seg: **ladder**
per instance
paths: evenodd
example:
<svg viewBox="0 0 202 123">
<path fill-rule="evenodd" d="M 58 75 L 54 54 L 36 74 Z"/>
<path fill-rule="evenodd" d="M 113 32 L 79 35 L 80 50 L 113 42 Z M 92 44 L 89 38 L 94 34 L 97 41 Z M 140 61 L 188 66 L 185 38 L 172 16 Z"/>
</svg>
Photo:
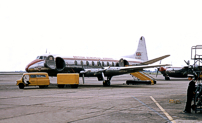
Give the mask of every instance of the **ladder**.
<svg viewBox="0 0 202 123">
<path fill-rule="evenodd" d="M 147 80 L 151 81 L 151 85 L 157 84 L 156 83 L 155 79 L 144 72 L 133 72 L 135 73 L 130 73 L 130 74 L 138 79 L 138 80 L 143 81 L 147 81 Z"/>
</svg>

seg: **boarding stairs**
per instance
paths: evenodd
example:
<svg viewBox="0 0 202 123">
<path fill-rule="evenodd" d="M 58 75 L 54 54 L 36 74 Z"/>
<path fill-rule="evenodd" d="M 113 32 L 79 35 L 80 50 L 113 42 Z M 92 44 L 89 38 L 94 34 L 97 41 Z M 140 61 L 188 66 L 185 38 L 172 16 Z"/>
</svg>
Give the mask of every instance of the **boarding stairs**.
<svg viewBox="0 0 202 123">
<path fill-rule="evenodd" d="M 157 84 L 156 83 L 155 79 L 147 74 L 148 73 L 142 72 L 133 72 L 135 73 L 130 73 L 130 74 L 141 82 L 142 81 L 150 81 L 151 83 L 151 85 Z"/>
</svg>

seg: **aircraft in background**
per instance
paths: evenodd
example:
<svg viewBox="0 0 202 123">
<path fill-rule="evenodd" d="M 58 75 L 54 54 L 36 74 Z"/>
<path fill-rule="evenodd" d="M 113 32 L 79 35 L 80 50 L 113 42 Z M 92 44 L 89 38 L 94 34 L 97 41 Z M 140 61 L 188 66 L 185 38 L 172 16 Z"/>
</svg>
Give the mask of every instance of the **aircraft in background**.
<svg viewBox="0 0 202 123">
<path fill-rule="evenodd" d="M 168 67 L 166 68 L 162 67 L 158 68 L 157 73 L 157 75 L 159 70 L 163 75 L 165 78 L 165 80 L 170 80 L 170 77 L 174 77 L 185 78 L 187 77 L 188 69 L 189 71 L 188 66 L 184 66 L 186 67 Z"/>
<path fill-rule="evenodd" d="M 77 56 L 65 56 L 65 57 L 57 55 L 46 54 L 38 56 L 35 60 L 28 64 L 25 68 L 27 72 L 46 72 L 51 76 L 57 76 L 58 73 L 79 73 L 81 78 L 82 76 L 83 78 L 83 84 L 84 82 L 84 77 L 97 77 L 99 81 L 103 81 L 103 86 L 110 86 L 110 81 L 113 76 L 136 72 L 143 71 L 144 68 L 150 68 L 164 66 L 169 66 L 169 64 L 155 65 L 148 65 L 154 63 L 167 57 L 171 55 L 166 55 L 150 60 L 148 60 L 145 38 L 142 36 L 139 40 L 138 48 L 137 49 L 135 53 L 135 54 L 122 57 L 118 58 L 100 57 Z M 105 81 L 105 77 L 107 78 Z"/>
<path fill-rule="evenodd" d="M 187 61 L 184 62 L 188 65 L 187 66 L 181 67 L 165 67 L 167 68 L 161 67 L 157 69 L 157 73 L 156 77 L 158 75 L 158 71 L 160 71 L 163 75 L 165 78 L 165 80 L 170 80 L 170 77 L 183 78 L 187 78 L 187 74 L 191 74 L 195 75 L 196 73 L 193 71 L 199 69 L 199 66 L 197 65 L 190 65 L 190 62 L 189 61 L 185 62 Z"/>
</svg>

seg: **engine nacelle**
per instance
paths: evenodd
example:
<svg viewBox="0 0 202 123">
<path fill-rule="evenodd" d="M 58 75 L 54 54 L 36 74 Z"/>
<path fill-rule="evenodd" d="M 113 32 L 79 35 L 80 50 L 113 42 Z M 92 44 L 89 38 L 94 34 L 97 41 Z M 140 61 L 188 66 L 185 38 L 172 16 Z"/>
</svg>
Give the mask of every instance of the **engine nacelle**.
<svg viewBox="0 0 202 123">
<path fill-rule="evenodd" d="M 51 69 L 54 69 L 58 71 L 62 71 L 65 67 L 66 66 L 65 63 L 64 59 L 60 57 L 56 57 L 54 60 L 54 57 L 51 55 L 50 55 L 46 58 L 45 62 L 45 66 L 46 66 Z"/>
</svg>

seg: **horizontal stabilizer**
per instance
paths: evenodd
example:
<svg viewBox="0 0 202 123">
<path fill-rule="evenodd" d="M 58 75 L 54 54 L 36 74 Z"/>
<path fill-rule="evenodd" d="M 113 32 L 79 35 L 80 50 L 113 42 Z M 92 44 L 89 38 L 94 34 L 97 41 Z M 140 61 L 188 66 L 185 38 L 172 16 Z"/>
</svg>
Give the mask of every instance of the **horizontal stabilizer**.
<svg viewBox="0 0 202 123">
<path fill-rule="evenodd" d="M 140 64 L 145 65 L 152 64 L 165 58 L 171 56 L 169 55 L 164 55 L 166 56 L 162 56 L 151 60 L 145 61 L 147 62 L 143 62 Z"/>
</svg>

